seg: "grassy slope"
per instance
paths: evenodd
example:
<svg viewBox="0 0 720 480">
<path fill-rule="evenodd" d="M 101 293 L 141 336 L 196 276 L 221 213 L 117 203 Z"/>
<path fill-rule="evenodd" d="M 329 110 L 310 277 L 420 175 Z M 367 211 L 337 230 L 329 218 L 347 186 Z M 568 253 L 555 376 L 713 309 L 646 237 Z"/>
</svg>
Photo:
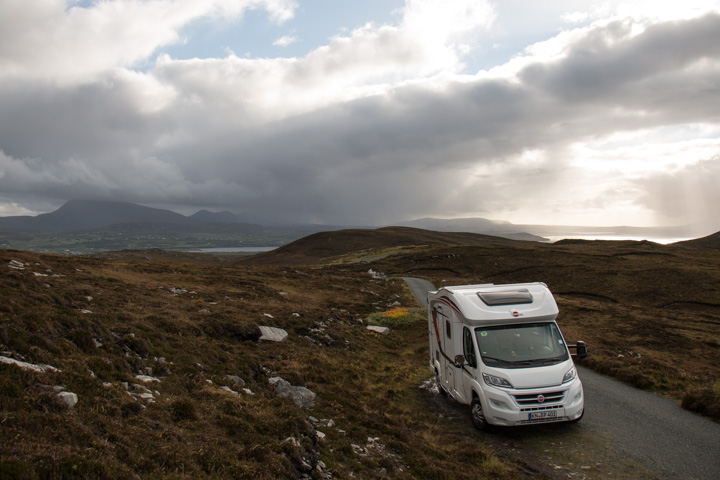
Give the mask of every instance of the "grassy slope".
<svg viewBox="0 0 720 480">
<path fill-rule="evenodd" d="M 589 344 L 591 354 L 584 364 L 638 387 L 668 395 L 692 410 L 720 421 L 720 234 L 668 246 L 650 242 L 573 240 L 550 244 L 511 241 L 473 234 L 453 234 L 446 238 L 443 233 L 393 227 L 375 230 L 334 232 L 306 238 L 251 261 L 301 264 L 355 260 L 373 256 L 373 252 L 389 252 L 393 255 L 373 261 L 372 267 L 397 275 L 415 275 L 432 280 L 437 286 L 474 283 L 507 283 L 541 281 L 547 283 L 556 296 L 561 310 L 559 321 L 569 341 L 583 339 Z M 374 245 L 374 249 L 357 254 L 348 253 L 360 250 L 360 245 Z"/>
<path fill-rule="evenodd" d="M 417 387 L 428 377 L 425 321 L 397 329 L 387 337 L 370 334 L 358 320 L 398 300 L 411 306 L 414 302 L 400 280 L 374 280 L 364 267 L 291 268 L 208 265 L 127 258 L 107 259 L 45 255 L 14 251 L 0 251 L 0 350 L 29 362 L 49 364 L 62 370 L 56 373 L 35 373 L 0 364 L 0 478 L 134 478 L 135 473 L 144 478 L 298 478 L 305 467 L 322 460 L 335 478 L 377 478 L 383 471 L 395 478 L 442 478 L 460 461 L 465 466 L 457 478 L 517 478 L 517 468 L 465 434 L 449 431 L 427 405 L 427 395 Z M 276 374 L 319 395 L 314 407 L 306 410 L 275 396 L 267 380 Z M 128 394 L 122 382 L 142 384 L 134 376 L 149 369 L 163 381 L 151 385 L 156 402 L 139 401 Z M 284 327 L 291 335 L 285 343 L 257 342 L 257 325 Z M 79 403 L 71 411 L 61 407 L 50 387 L 61 385 L 79 395 Z M 219 388 L 224 385 L 239 390 L 226 376 L 230 374 L 241 376 L 254 394 L 233 394 Z M 9 269 L 10 259 L 30 264 L 23 271 Z M 316 426 L 310 421 L 309 414 L 322 421 Z M 174 296 L 172 287 L 188 291 Z M 317 429 L 327 436 L 321 441 Z"/>
<path fill-rule="evenodd" d="M 308 259 L 295 249 L 287 262 L 295 266 L 204 265 L 198 257 L 165 259 L 157 252 L 149 256 L 128 253 L 110 258 L 67 257 L 0 250 L 0 351 L 61 368 L 61 373 L 36 374 L 0 364 L 0 476 L 25 471 L 27 478 L 132 478 L 136 472 L 143 478 L 296 478 L 306 464 L 322 460 L 336 477 L 376 478 L 384 470 L 393 478 L 444 478 L 449 470 L 458 478 L 518 478 L 525 469 L 499 457 L 465 432 L 454 431 L 434 413 L 428 395 L 416 387 L 428 377 L 425 322 L 394 329 L 388 337 L 371 335 L 358 321 L 398 300 L 405 306 L 415 303 L 400 280 L 373 280 L 366 265 L 299 266 L 304 263 L 349 259 L 358 250 L 357 258 L 392 252 L 370 266 L 388 274 L 422 276 L 438 284 L 545 281 L 556 294 L 561 311 L 560 323 L 569 342 L 582 338 L 590 345 L 589 366 L 636 385 L 673 396 L 690 407 L 717 418 L 720 391 L 720 251 L 638 242 L 565 242 L 555 245 L 494 240 L 463 247 L 456 237 L 443 241 L 435 235 L 414 239 L 404 231 L 363 234 L 362 242 L 347 235 L 330 250 L 325 244 L 307 248 Z M 307 410 L 274 396 L 267 379 L 275 374 L 318 393 L 317 405 Z M 133 377 L 150 367 L 163 381 L 153 386 L 156 402 L 143 406 L 126 392 L 121 382 L 140 383 Z M 291 338 L 281 344 L 256 342 L 258 324 L 287 328 Z M 81 397 L 73 411 L 61 408 L 47 386 L 63 385 Z M 218 388 L 223 385 L 233 386 L 224 375 L 240 375 L 255 394 L 234 395 Z M 308 415 L 335 422 L 316 426 L 327 437 L 320 441 Z M 11 258 L 32 264 L 24 271 L 14 271 L 6 267 Z M 189 291 L 174 297 L 171 286 Z M 63 276 L 35 276 L 33 272 Z M 353 444 L 368 449 L 359 453 Z M 292 436 L 299 442 L 282 442 Z"/>
<path fill-rule="evenodd" d="M 463 232 L 437 232 L 408 227 L 385 227 L 373 230 L 352 229 L 317 233 L 303 238 L 277 249 L 241 259 L 239 263 L 258 265 L 302 265 L 335 262 L 356 259 L 432 246 L 471 245 L 510 245 L 524 243 L 499 237 Z"/>
</svg>

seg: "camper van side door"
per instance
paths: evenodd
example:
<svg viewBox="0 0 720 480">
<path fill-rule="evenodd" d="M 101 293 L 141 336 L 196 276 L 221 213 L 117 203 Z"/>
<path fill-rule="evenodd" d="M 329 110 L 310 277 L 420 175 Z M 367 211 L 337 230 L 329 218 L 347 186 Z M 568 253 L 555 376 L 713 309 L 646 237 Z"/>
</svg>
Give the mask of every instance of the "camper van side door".
<svg viewBox="0 0 720 480">
<path fill-rule="evenodd" d="M 471 331 L 468 327 L 464 326 L 462 332 L 462 342 L 464 362 L 460 369 L 458 369 L 456 377 L 456 390 L 463 398 L 458 400 L 468 403 L 472 396 L 472 382 L 474 378 L 474 373 L 477 366 L 477 357 L 475 347 L 473 341 L 473 336 Z"/>
<path fill-rule="evenodd" d="M 454 362 L 452 360 L 455 356 L 455 347 L 453 337 L 453 331 L 451 318 L 441 314 L 443 326 L 440 334 L 445 337 L 444 344 L 446 357 L 445 362 L 445 382 L 446 388 L 450 393 L 454 395 L 454 390 L 457 388 Z"/>
</svg>

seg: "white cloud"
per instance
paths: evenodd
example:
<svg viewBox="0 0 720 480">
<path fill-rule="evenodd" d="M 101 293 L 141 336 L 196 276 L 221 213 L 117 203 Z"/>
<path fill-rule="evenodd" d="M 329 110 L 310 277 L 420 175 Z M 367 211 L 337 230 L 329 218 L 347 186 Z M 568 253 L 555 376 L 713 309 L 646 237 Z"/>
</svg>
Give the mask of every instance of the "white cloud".
<svg viewBox="0 0 720 480">
<path fill-rule="evenodd" d="M 649 224 L 648 218 L 673 219 L 681 214 L 656 197 L 668 191 L 675 171 L 689 184 L 705 175 L 715 181 L 719 137 L 720 15 L 709 14 L 672 22 L 616 15 L 566 31 L 530 47 L 523 56 L 480 75 L 461 75 L 463 63 L 500 18 L 490 2 L 408 0 L 398 24 L 368 24 L 340 35 L 306 55 L 290 58 L 212 58 L 179 60 L 162 55 L 140 72 L 132 66 L 152 59 L 159 46 L 179 41 L 183 27 L 200 18 L 241 14 L 249 8 L 264 8 L 276 22 L 286 21 L 298 6 L 293 2 L 262 0 L 198 2 L 161 0 L 102 2 L 89 9 L 72 9 L 63 1 L 49 1 L 22 9 L 25 2 L 0 0 L 0 99 L 0 192 L 53 198 L 112 198 L 135 202 L 211 206 L 289 220 L 347 224 L 389 222 L 415 216 L 473 214 L 537 223 L 571 218 L 576 223 L 610 222 L 624 215 L 635 223 Z M 703 187 L 693 204 L 717 199 Z M 10 27 L 9 13 L 18 25 Z"/>
<path fill-rule="evenodd" d="M 298 37 L 293 35 L 286 35 L 279 38 L 273 42 L 273 45 L 284 47 L 286 47 L 298 41 Z"/>
<path fill-rule="evenodd" d="M 295 1 L 277 0 L 208 0 L 200 2 L 192 0 L 120 0 L 97 2 L 88 7 L 73 6 L 68 0 L 48 0 L 40 2 L 29 2 L 22 0 L 2 0 L 0 6 L 0 77 L 31 78 L 50 80 L 65 83 L 94 81 L 98 76 L 117 67 L 130 67 L 149 58 L 159 47 L 181 42 L 180 30 L 193 21 L 204 17 L 240 15 L 249 8 L 265 8 L 272 18 L 280 22 L 291 18 L 296 5 Z"/>
</svg>

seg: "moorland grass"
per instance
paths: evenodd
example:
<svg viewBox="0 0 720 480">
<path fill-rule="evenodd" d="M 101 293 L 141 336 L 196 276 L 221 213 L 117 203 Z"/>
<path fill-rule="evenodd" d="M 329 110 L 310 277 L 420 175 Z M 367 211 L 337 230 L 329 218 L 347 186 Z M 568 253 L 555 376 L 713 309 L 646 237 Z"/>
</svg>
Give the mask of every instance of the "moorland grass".
<svg viewBox="0 0 720 480">
<path fill-rule="evenodd" d="M 299 478 L 323 461 L 332 477 L 440 478 L 462 461 L 465 466 L 456 478 L 516 478 L 517 468 L 464 432 L 451 432 L 432 410 L 418 386 L 428 377 L 426 325 L 418 311 L 412 322 L 396 325 L 388 336 L 377 336 L 365 329 L 366 319 L 372 312 L 389 310 L 395 301 L 412 308 L 415 304 L 400 279 L 374 279 L 364 267 L 333 266 L 318 268 L 255 267 L 155 261 L 48 255 L 0 250 L 0 351 L 24 361 L 51 365 L 59 371 L 40 373 L 23 370 L 13 365 L 0 364 L 0 478 L 141 478 L 146 479 Z M 315 405 L 307 410 L 276 396 L 268 379 L 279 375 L 296 386 L 305 386 L 317 394 Z M 260 324 L 287 329 L 290 338 L 282 343 L 258 341 Z M 79 403 L 71 410 L 61 404 L 52 387 L 60 387 L 78 395 Z M 11 259 L 24 262 L 27 269 L 15 272 L 5 267 Z M 235 374 L 245 381 L 246 392 L 226 377 Z M 153 375 L 161 381 L 144 383 L 137 375 Z M 152 393 L 152 402 L 137 396 L 146 390 Z"/>
</svg>

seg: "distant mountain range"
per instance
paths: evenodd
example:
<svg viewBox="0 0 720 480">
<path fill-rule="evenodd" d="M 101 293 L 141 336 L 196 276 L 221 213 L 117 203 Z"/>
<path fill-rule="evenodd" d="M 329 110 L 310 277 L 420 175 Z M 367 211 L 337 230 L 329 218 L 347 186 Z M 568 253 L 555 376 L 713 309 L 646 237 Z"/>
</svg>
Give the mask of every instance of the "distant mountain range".
<svg viewBox="0 0 720 480">
<path fill-rule="evenodd" d="M 548 241 L 543 237 L 530 232 L 531 230 L 507 222 L 490 220 L 482 218 L 461 218 L 451 219 L 423 218 L 411 221 L 400 222 L 396 225 L 442 232 L 465 232 L 496 236 L 515 240 L 536 241 Z"/>
<path fill-rule="evenodd" d="M 145 223 L 188 225 L 206 223 L 241 223 L 238 216 L 228 212 L 211 212 L 203 210 L 189 217 L 167 210 L 148 207 L 131 203 L 102 201 L 76 200 L 70 200 L 55 211 L 35 216 L 24 216 L 0 217 L 0 229 L 9 230 L 73 230 L 105 227 L 118 224 Z"/>
<path fill-rule="evenodd" d="M 278 230 L 295 232 L 297 238 L 313 233 L 351 228 L 370 228 L 366 226 L 301 225 L 283 226 L 268 226 L 245 222 L 243 217 L 227 211 L 213 212 L 206 210 L 187 216 L 168 210 L 148 207 L 131 203 L 106 201 L 70 200 L 55 211 L 35 216 L 0 217 L 0 232 L 43 232 L 99 229 L 117 231 L 127 230 L 137 232 L 145 230 L 149 232 L 167 231 L 180 232 L 265 232 Z M 451 219 L 424 218 L 416 220 L 400 222 L 393 225 L 445 232 L 465 232 L 485 234 L 516 240 L 537 241 L 547 241 L 548 237 L 623 236 L 653 239 L 665 237 L 694 238 L 710 234 L 718 230 L 706 225 L 659 228 L 627 227 L 586 227 L 535 225 L 516 225 L 511 223 L 480 218 L 461 218 Z"/>
</svg>

